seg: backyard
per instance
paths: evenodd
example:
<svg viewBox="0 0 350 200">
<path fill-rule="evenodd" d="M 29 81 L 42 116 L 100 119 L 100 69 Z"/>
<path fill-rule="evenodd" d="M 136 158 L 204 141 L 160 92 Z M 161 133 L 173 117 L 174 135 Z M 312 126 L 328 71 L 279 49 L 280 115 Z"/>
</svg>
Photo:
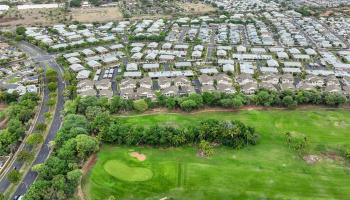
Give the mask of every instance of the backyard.
<svg viewBox="0 0 350 200">
<path fill-rule="evenodd" d="M 270 111 L 211 112 L 203 112 L 191 114 L 167 114 L 163 113 L 146 115 L 120 116 L 121 120 L 125 123 L 148 126 L 155 124 L 177 126 L 183 126 L 197 123 L 201 120 L 209 118 L 227 120 L 239 120 L 255 128 L 261 136 L 260 144 L 239 150 L 235 150 L 224 147 L 216 147 L 214 155 L 209 158 L 198 157 L 196 147 L 189 146 L 178 148 L 162 148 L 140 147 L 114 146 L 104 145 L 98 154 L 96 164 L 83 179 L 83 189 L 88 200 L 107 199 L 113 195 L 116 199 L 160 199 L 165 197 L 176 199 L 346 199 L 350 194 L 350 178 L 348 162 L 334 150 L 343 145 L 349 145 L 350 112 L 343 110 L 298 110 L 290 111 L 272 110 Z M 318 160 L 312 164 L 308 163 L 286 144 L 285 132 L 306 136 L 310 144 L 308 154 L 317 156 Z M 136 153 L 145 156 L 141 160 L 132 153 Z"/>
</svg>

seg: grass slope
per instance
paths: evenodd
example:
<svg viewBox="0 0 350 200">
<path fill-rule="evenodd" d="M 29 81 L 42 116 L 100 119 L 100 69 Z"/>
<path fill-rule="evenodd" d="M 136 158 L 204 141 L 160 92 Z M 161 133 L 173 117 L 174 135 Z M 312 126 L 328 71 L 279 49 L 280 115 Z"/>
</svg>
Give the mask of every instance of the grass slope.
<svg viewBox="0 0 350 200">
<path fill-rule="evenodd" d="M 212 118 L 226 120 L 236 119 L 255 127 L 262 137 L 260 144 L 240 150 L 234 150 L 222 147 L 216 148 L 214 156 L 209 159 L 200 158 L 196 156 L 196 149 L 192 147 L 161 149 L 134 147 L 118 147 L 104 146 L 98 155 L 98 161 L 87 177 L 84 177 L 84 189 L 90 200 L 105 199 L 112 195 L 120 199 L 159 199 L 166 196 L 178 199 L 347 199 L 350 195 L 350 179 L 349 168 L 336 161 L 325 159 L 314 165 L 308 165 L 291 150 L 286 147 L 284 139 L 285 132 L 289 131 L 299 134 L 307 135 L 310 140 L 313 151 L 323 150 L 325 146 L 336 146 L 342 144 L 350 144 L 349 136 L 350 112 L 340 110 L 328 111 L 319 111 L 315 110 L 275 111 L 244 111 L 236 113 L 227 113 L 223 112 L 190 114 L 162 114 L 121 117 L 125 123 L 149 126 L 155 123 L 180 126 L 194 124 L 203 119 Z M 118 160 L 124 163 L 129 167 L 138 167 L 150 169 L 154 176 L 147 181 L 137 182 L 123 181 L 112 176 L 104 170 L 105 163 L 111 160 Z M 139 151 L 147 156 L 146 160 L 141 163 L 127 153 L 132 149 Z"/>
</svg>

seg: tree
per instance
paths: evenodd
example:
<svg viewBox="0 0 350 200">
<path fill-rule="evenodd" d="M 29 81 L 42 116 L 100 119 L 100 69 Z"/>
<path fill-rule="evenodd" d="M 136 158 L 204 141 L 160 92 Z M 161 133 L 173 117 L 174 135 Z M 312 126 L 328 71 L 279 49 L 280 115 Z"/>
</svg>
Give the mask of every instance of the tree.
<svg viewBox="0 0 350 200">
<path fill-rule="evenodd" d="M 77 169 L 76 169 L 74 170 L 73 170 L 67 173 L 67 179 L 70 181 L 78 183 L 80 178 L 82 175 L 82 174 L 81 170 Z"/>
<path fill-rule="evenodd" d="M 110 125 L 111 119 L 110 114 L 107 112 L 103 112 L 96 115 L 96 116 L 90 125 L 90 130 L 94 133 L 98 133 L 102 131 L 107 130 L 108 126 Z"/>
<path fill-rule="evenodd" d="M 174 109 L 176 105 L 176 101 L 175 101 L 174 97 L 170 97 L 166 99 L 166 107 L 169 109 Z"/>
<path fill-rule="evenodd" d="M 48 84 L 48 88 L 50 92 L 55 92 L 57 88 L 57 83 L 53 82 L 51 82 Z"/>
<path fill-rule="evenodd" d="M 338 93 L 327 93 L 325 96 L 325 101 L 326 105 L 334 106 L 338 106 L 344 104 L 346 101 L 346 97 Z"/>
<path fill-rule="evenodd" d="M 46 71 L 46 76 L 47 80 L 49 83 L 54 82 L 58 81 L 57 80 L 57 73 L 54 69 L 50 68 L 49 67 Z"/>
<path fill-rule="evenodd" d="M 87 119 L 87 120 L 92 121 L 93 121 L 93 120 L 98 114 L 102 113 L 102 108 L 99 106 L 91 106 L 87 107 L 87 108 L 85 112 L 85 115 Z"/>
<path fill-rule="evenodd" d="M 0 200 L 6 200 L 5 195 L 1 193 L 0 194 Z"/>
<path fill-rule="evenodd" d="M 76 148 L 78 155 L 81 159 L 85 159 L 86 158 L 91 154 L 95 152 L 99 149 L 99 143 L 97 139 L 88 135 L 80 134 L 75 138 L 76 140 Z"/>
<path fill-rule="evenodd" d="M 19 182 L 21 178 L 21 173 L 17 170 L 12 170 L 7 176 L 8 181 L 11 183 L 15 184 Z"/>
<path fill-rule="evenodd" d="M 110 112 L 113 113 L 118 113 L 120 111 L 121 107 L 121 97 L 119 96 L 115 96 L 111 99 L 110 104 Z"/>
<path fill-rule="evenodd" d="M 18 119 L 14 118 L 12 119 L 10 119 L 8 123 L 7 129 L 9 132 L 10 133 L 14 134 L 14 136 L 18 138 L 24 134 L 25 130 L 23 126 L 22 125 L 22 124 Z"/>
<path fill-rule="evenodd" d="M 195 94 L 190 94 L 188 98 L 189 100 L 193 100 L 196 104 L 198 108 L 199 107 L 203 106 L 203 99 L 201 95 L 199 94 L 193 93 Z"/>
<path fill-rule="evenodd" d="M 143 99 L 139 99 L 141 100 L 135 100 L 133 103 L 133 107 L 136 111 L 143 112 L 147 110 L 148 109 L 148 105 L 146 101 Z"/>
<path fill-rule="evenodd" d="M 233 106 L 233 101 L 231 99 L 227 98 L 223 99 L 220 100 L 220 105 L 226 108 L 229 108 Z"/>
<path fill-rule="evenodd" d="M 88 97 L 84 97 L 80 99 L 79 98 L 78 107 L 78 112 L 81 114 L 85 114 L 87 107 L 92 106 L 98 106 L 98 98 L 95 96 L 86 96 Z"/>
<path fill-rule="evenodd" d="M 273 101 L 273 99 L 269 93 L 268 91 L 262 90 L 258 92 L 256 96 L 257 103 L 258 105 L 267 106 L 271 106 Z"/>
<path fill-rule="evenodd" d="M 81 5 L 81 0 L 71 0 L 70 2 L 70 6 L 73 7 L 80 7 Z"/>
<path fill-rule="evenodd" d="M 36 130 L 42 132 L 44 132 L 46 130 L 47 126 L 45 123 L 38 123 L 36 126 Z"/>
<path fill-rule="evenodd" d="M 242 106 L 243 105 L 243 101 L 241 97 L 237 96 L 238 97 L 234 97 L 232 100 L 232 106 L 236 108 L 238 108 Z"/>
<path fill-rule="evenodd" d="M 197 103 L 193 100 L 187 100 L 183 101 L 180 105 L 181 109 L 182 109 L 188 112 L 191 111 L 192 111 L 192 110 L 197 108 Z"/>
<path fill-rule="evenodd" d="M 37 133 L 32 133 L 34 134 L 29 135 L 26 141 L 27 144 L 30 145 L 34 146 L 43 142 L 43 137 L 42 135 Z"/>
<path fill-rule="evenodd" d="M 26 150 L 22 150 L 22 151 L 18 153 L 17 158 L 18 161 L 23 162 L 29 162 L 33 160 L 34 156 L 32 153 Z"/>
<path fill-rule="evenodd" d="M 215 92 L 205 92 L 203 93 L 202 94 L 203 102 L 205 105 L 214 106 L 216 105 L 221 98 L 221 93 Z"/>
<path fill-rule="evenodd" d="M 16 28 L 16 34 L 19 35 L 25 36 L 26 28 L 22 26 L 20 26 Z"/>
</svg>

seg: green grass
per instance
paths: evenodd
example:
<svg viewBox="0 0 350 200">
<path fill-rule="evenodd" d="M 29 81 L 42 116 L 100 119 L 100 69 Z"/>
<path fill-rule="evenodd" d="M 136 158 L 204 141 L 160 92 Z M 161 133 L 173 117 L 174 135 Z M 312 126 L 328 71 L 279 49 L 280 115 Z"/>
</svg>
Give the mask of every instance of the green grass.
<svg viewBox="0 0 350 200">
<path fill-rule="evenodd" d="M 153 175 L 152 171 L 150 169 L 138 167 L 130 167 L 126 164 L 119 160 L 108 160 L 104 165 L 104 170 L 109 174 L 120 180 L 132 182 L 137 181 L 145 181 L 151 179 Z"/>
<path fill-rule="evenodd" d="M 310 199 L 348 199 L 350 195 L 350 173 L 348 165 L 342 162 L 324 158 L 319 162 L 313 165 L 308 165 L 292 150 L 287 147 L 284 140 L 284 134 L 289 131 L 306 135 L 309 139 L 312 153 L 320 154 L 319 149 L 331 148 L 350 143 L 350 112 L 342 110 L 307 110 L 285 111 L 272 110 L 274 111 L 243 111 L 236 113 L 225 112 L 189 114 L 162 114 L 121 117 L 124 123 L 149 126 L 155 123 L 180 126 L 195 124 L 204 119 L 210 118 L 226 120 L 236 119 L 256 128 L 261 136 L 261 142 L 257 145 L 238 150 L 222 147 L 215 148 L 214 156 L 208 159 L 197 157 L 196 147 L 190 147 L 163 149 L 158 149 L 147 147 L 122 147 L 104 146 L 98 155 L 98 161 L 89 174 L 83 179 L 83 187 L 90 200 L 108 199 L 112 194 L 119 199 L 159 199 L 166 196 L 176 199 Z M 111 175 L 104 169 L 105 164 L 112 160 L 123 163 L 128 168 L 142 168 L 151 170 L 153 177 L 145 181 L 131 182 Z M 141 162 L 129 156 L 130 149 L 139 151 L 147 156 L 146 160 Z"/>
<path fill-rule="evenodd" d="M 6 82 L 9 84 L 13 84 L 18 82 L 19 80 L 20 82 L 20 78 L 16 77 L 14 77 L 12 78 L 7 80 Z"/>
</svg>

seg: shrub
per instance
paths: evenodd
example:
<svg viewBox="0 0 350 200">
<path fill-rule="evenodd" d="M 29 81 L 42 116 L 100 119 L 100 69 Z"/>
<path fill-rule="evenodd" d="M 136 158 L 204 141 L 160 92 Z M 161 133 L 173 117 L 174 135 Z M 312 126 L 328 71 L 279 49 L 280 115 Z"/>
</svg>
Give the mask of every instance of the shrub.
<svg viewBox="0 0 350 200">
<path fill-rule="evenodd" d="M 146 101 L 143 99 L 139 99 L 141 100 L 135 100 L 133 103 L 133 107 L 136 111 L 143 112 L 147 110 L 148 109 L 148 105 Z"/>
</svg>

